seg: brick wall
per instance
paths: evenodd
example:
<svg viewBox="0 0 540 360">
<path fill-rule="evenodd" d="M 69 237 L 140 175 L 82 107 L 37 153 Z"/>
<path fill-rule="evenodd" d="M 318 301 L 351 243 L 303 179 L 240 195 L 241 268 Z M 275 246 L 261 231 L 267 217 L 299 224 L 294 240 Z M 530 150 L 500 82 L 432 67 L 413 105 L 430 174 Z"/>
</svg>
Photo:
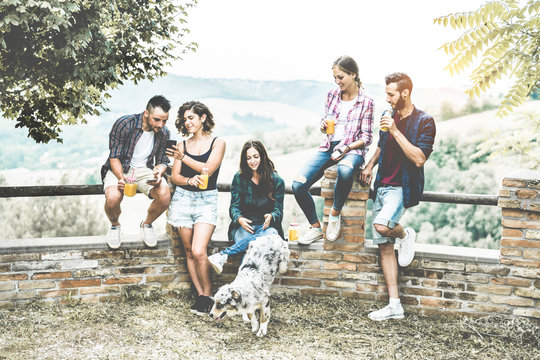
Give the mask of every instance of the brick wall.
<svg viewBox="0 0 540 360">
<path fill-rule="evenodd" d="M 531 172 L 519 172 L 503 180 L 499 203 L 502 213 L 502 235 L 500 251 L 421 244 L 417 244 L 416 256 L 411 265 L 399 270 L 400 293 L 406 311 L 429 315 L 441 313 L 481 315 L 496 313 L 506 315 L 524 316 L 540 319 L 540 174 Z M 156 249 L 145 249 L 141 241 L 134 237 L 125 239 L 120 250 L 108 250 L 104 237 L 84 237 L 61 239 L 6 240 L 0 243 L 0 306 L 7 306 L 37 298 L 47 302 L 59 302 L 80 301 L 84 302 L 117 301 L 125 298 L 126 291 L 134 286 L 145 292 L 160 291 L 171 293 L 191 288 L 181 241 L 168 228 L 168 235 L 160 239 Z M 342 213 L 343 226 L 341 236 L 334 242 L 321 242 L 306 246 L 290 243 L 291 257 L 288 272 L 276 279 L 273 291 L 302 294 L 353 297 L 372 302 L 374 309 L 387 301 L 386 288 L 379 263 L 378 248 L 365 238 L 365 220 L 368 191 L 355 182 Z M 322 184 L 321 195 L 324 199 L 324 227 L 332 201 L 336 170 L 332 168 L 326 171 Z M 214 288 L 233 280 L 240 260 L 236 255 L 225 265 L 223 274 L 214 276 Z M 211 244 L 210 253 L 227 246 L 227 242 L 214 239 Z"/>
</svg>

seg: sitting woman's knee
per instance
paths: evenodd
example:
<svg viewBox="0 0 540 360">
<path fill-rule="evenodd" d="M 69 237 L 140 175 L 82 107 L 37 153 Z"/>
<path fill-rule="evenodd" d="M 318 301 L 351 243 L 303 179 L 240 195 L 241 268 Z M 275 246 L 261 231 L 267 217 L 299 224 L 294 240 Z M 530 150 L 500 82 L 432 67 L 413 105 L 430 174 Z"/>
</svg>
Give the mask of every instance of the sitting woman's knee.
<svg viewBox="0 0 540 360">
<path fill-rule="evenodd" d="M 390 228 L 384 225 L 378 224 L 374 224 L 374 227 L 377 232 L 381 235 L 386 237 L 391 230 Z"/>
<path fill-rule="evenodd" d="M 293 193 L 307 192 L 308 190 L 305 184 L 306 178 L 298 175 L 298 176 L 295 177 L 293 181 L 292 186 Z"/>
<path fill-rule="evenodd" d="M 352 178 L 354 170 L 353 169 L 353 165 L 351 161 L 347 160 L 343 160 L 338 164 L 337 171 L 337 176 L 342 179 L 348 179 Z"/>
</svg>

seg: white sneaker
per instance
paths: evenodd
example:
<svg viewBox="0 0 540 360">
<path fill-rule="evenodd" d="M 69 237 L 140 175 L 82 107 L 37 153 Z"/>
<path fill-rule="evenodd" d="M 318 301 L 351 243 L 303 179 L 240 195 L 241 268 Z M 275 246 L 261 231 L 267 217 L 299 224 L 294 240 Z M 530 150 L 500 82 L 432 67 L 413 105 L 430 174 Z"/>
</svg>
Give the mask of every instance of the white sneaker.
<svg viewBox="0 0 540 360">
<path fill-rule="evenodd" d="M 208 260 L 217 274 L 221 274 L 223 270 L 223 267 L 226 262 L 228 258 L 228 254 L 222 254 L 218 252 L 218 253 L 212 255 L 208 257 Z"/>
<path fill-rule="evenodd" d="M 401 267 L 406 267 L 411 263 L 414 258 L 415 254 L 415 246 L 416 233 L 414 229 L 410 228 L 405 228 L 405 232 L 406 234 L 405 238 L 401 239 L 398 251 L 398 262 Z"/>
<path fill-rule="evenodd" d="M 157 244 L 157 239 L 154 234 L 153 228 L 151 224 L 147 224 L 143 225 L 141 222 L 140 230 L 141 236 L 144 243 L 149 247 L 155 247 Z"/>
<path fill-rule="evenodd" d="M 395 308 L 393 308 L 389 305 L 388 305 L 383 308 L 376 311 L 374 311 L 368 314 L 368 316 L 371 320 L 376 321 L 381 321 L 391 319 L 400 319 L 404 318 L 404 312 L 403 308 L 400 303 L 399 306 Z"/>
<path fill-rule="evenodd" d="M 341 221 L 341 215 L 338 215 L 337 219 L 332 219 L 332 218 L 329 214 L 329 220 L 328 225 L 326 231 L 326 239 L 329 241 L 335 241 L 338 237 L 340 233 Z"/>
<path fill-rule="evenodd" d="M 298 241 L 299 244 L 308 245 L 314 242 L 315 241 L 323 239 L 322 228 L 310 227 L 310 228 Z"/>
<path fill-rule="evenodd" d="M 111 226 L 107 234 L 107 240 L 108 246 L 112 249 L 117 249 L 120 247 L 121 241 L 121 226 L 119 225 L 117 226 Z"/>
</svg>

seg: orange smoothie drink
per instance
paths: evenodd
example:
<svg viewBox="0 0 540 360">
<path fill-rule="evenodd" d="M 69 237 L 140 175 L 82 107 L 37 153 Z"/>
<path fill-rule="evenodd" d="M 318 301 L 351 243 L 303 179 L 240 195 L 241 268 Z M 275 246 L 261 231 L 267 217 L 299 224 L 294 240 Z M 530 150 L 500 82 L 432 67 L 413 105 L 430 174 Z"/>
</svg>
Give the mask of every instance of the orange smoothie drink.
<svg viewBox="0 0 540 360">
<path fill-rule="evenodd" d="M 126 182 L 124 186 L 124 195 L 131 197 L 135 195 L 137 190 L 137 185 L 136 178 L 128 177 L 127 179 L 126 177 Z"/>
</svg>

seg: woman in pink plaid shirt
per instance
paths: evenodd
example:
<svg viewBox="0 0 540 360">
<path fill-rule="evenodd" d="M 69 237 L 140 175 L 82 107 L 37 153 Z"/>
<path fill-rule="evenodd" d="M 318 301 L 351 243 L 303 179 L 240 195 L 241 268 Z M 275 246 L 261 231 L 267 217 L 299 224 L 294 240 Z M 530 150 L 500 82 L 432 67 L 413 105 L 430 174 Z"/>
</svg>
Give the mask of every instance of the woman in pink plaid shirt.
<svg viewBox="0 0 540 360">
<path fill-rule="evenodd" d="M 337 178 L 334 190 L 334 202 L 330 213 L 326 236 L 327 241 L 333 241 L 337 239 L 340 232 L 341 210 L 352 186 L 354 172 L 363 165 L 366 152 L 372 140 L 373 116 L 374 105 L 373 100 L 364 93 L 358 74 L 358 66 L 354 59 L 348 56 L 341 56 L 334 63 L 332 67 L 335 82 L 339 87 L 329 91 L 325 106 L 325 118 L 321 119 L 320 128 L 321 132 L 326 134 L 329 120 L 334 120 L 334 133 L 327 135 L 317 152 L 304 166 L 295 178 L 292 186 L 295 197 L 311 226 L 309 230 L 297 241 L 301 244 L 310 244 L 315 241 L 323 238 L 321 224 L 316 212 L 315 204 L 309 192 L 310 187 L 322 177 L 325 169 L 337 163 Z"/>
</svg>

